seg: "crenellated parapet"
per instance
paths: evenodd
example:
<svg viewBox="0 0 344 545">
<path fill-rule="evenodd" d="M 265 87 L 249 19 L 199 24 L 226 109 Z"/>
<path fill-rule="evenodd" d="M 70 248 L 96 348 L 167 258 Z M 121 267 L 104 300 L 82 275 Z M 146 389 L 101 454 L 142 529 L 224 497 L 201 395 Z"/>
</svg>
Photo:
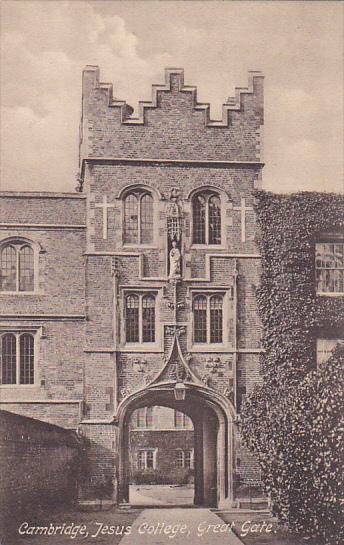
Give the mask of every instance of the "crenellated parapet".
<svg viewBox="0 0 344 545">
<path fill-rule="evenodd" d="M 83 73 L 83 89 L 80 146 L 80 161 L 91 159 L 137 159 L 225 161 L 255 163 L 261 161 L 263 114 L 263 75 L 259 72 L 249 72 L 248 88 L 236 88 L 235 97 L 229 98 L 222 108 L 222 120 L 214 120 L 210 119 L 210 104 L 197 102 L 197 87 L 184 84 L 184 70 L 179 68 L 166 68 L 165 73 L 165 83 L 161 85 L 152 85 L 152 101 L 140 101 L 137 117 L 133 117 L 133 109 L 125 101 L 114 98 L 112 84 L 99 82 L 99 68 L 95 66 L 87 66 Z"/>
<path fill-rule="evenodd" d="M 249 71 L 248 87 L 235 87 L 235 97 L 229 97 L 226 102 L 222 107 L 222 120 L 210 120 L 210 103 L 199 103 L 197 100 L 197 86 L 184 85 L 184 69 L 180 68 L 165 68 L 165 81 L 164 85 L 152 84 L 152 101 L 139 101 L 139 109 L 137 117 L 132 117 L 133 108 L 124 101 L 113 98 L 113 85 L 110 83 L 103 83 L 99 81 L 100 70 L 98 66 L 89 66 L 84 69 L 83 76 L 84 89 L 86 93 L 93 81 L 93 88 L 105 91 L 108 98 L 108 106 L 120 109 L 121 118 L 121 123 L 131 125 L 145 125 L 145 114 L 148 109 L 159 107 L 159 93 L 171 93 L 176 92 L 185 93 L 190 93 L 192 108 L 198 111 L 204 112 L 204 120 L 206 126 L 210 126 L 227 127 L 230 123 L 230 111 L 242 111 L 245 107 L 244 95 L 252 94 L 261 100 L 261 112 L 263 115 L 263 74 L 259 71 Z"/>
</svg>

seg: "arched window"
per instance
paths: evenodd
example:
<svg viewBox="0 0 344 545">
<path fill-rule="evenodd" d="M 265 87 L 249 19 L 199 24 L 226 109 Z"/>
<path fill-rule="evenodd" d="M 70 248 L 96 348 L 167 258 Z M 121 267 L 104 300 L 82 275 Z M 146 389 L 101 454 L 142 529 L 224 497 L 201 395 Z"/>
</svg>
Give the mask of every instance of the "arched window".
<svg viewBox="0 0 344 545">
<path fill-rule="evenodd" d="M 148 243 L 152 242 L 153 238 L 153 200 L 150 194 L 146 193 L 141 197 L 140 202 L 140 243 Z"/>
<path fill-rule="evenodd" d="M 209 244 L 221 244 L 221 202 L 218 196 L 213 195 L 209 198 L 208 203 L 208 236 Z"/>
<path fill-rule="evenodd" d="M 155 342 L 155 323 L 156 319 L 155 306 L 156 301 L 154 294 L 131 294 L 126 296 L 126 314 L 125 318 L 126 330 L 126 343 L 151 343 Z"/>
<path fill-rule="evenodd" d="M 27 333 L 5 333 L 0 337 L 1 347 L 1 383 L 4 385 L 30 385 L 34 384 L 34 335 Z"/>
<path fill-rule="evenodd" d="M 23 292 L 30 291 L 34 291 L 34 251 L 29 244 L 18 241 L 9 243 L 1 248 L 0 261 L 0 291 L 18 291 Z"/>
<path fill-rule="evenodd" d="M 218 195 L 208 192 L 203 192 L 194 196 L 192 203 L 193 229 L 193 244 L 208 244 L 217 245 L 221 244 L 221 201 Z"/>
<path fill-rule="evenodd" d="M 205 295 L 196 295 L 193 300 L 193 313 L 194 335 L 194 343 L 223 343 L 223 296 L 218 294 L 214 295 Z"/>
<path fill-rule="evenodd" d="M 128 193 L 124 200 L 124 242 L 129 244 L 150 243 L 153 241 L 153 199 L 150 193 L 136 191 Z"/>
</svg>

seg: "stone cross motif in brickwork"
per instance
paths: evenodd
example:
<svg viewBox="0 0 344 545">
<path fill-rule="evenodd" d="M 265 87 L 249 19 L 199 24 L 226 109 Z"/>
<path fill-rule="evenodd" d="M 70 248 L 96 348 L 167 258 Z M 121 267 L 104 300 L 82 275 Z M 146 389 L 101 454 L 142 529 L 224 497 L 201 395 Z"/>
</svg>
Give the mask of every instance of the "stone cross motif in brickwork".
<svg viewBox="0 0 344 545">
<path fill-rule="evenodd" d="M 108 223 L 108 209 L 110 208 L 114 208 L 115 205 L 107 202 L 107 196 L 105 195 L 104 194 L 102 203 L 95 204 L 96 209 L 97 208 L 101 208 L 103 211 L 103 239 L 107 239 Z"/>
<path fill-rule="evenodd" d="M 253 207 L 247 206 L 246 207 L 245 198 L 241 198 L 241 205 L 238 207 L 232 207 L 233 210 L 242 212 L 241 213 L 241 241 L 244 242 L 246 241 L 246 212 L 249 211 L 253 211 Z"/>
</svg>

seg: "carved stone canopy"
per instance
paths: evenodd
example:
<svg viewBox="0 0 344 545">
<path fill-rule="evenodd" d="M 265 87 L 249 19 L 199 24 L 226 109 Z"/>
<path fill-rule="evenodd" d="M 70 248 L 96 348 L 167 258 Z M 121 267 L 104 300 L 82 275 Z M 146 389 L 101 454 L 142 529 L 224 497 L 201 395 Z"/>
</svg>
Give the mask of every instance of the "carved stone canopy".
<svg viewBox="0 0 344 545">
<path fill-rule="evenodd" d="M 165 359 L 165 364 L 161 370 L 154 379 L 152 384 L 168 381 L 167 382 L 173 381 L 178 382 L 192 382 L 198 385 L 202 383 L 190 368 L 191 355 L 184 356 L 181 349 L 179 341 L 179 336 L 176 329 L 174 329 L 174 337 L 172 346 L 168 355 Z"/>
<path fill-rule="evenodd" d="M 166 211 L 167 223 L 167 230 L 168 236 L 171 241 L 173 240 L 178 241 L 181 239 L 182 227 L 182 219 L 183 215 L 182 210 L 182 206 L 180 198 L 179 189 L 177 188 L 171 188 L 170 199 L 167 205 Z"/>
</svg>

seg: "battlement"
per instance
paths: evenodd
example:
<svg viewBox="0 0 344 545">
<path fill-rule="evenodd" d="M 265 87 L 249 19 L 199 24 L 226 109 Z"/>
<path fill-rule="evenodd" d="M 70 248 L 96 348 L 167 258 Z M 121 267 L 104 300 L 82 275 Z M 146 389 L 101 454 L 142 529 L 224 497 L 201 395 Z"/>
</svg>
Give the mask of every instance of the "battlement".
<svg viewBox="0 0 344 545">
<path fill-rule="evenodd" d="M 80 129 L 80 162 L 82 167 L 85 160 L 110 159 L 189 161 L 200 161 L 219 162 L 224 161 L 254 163 L 261 161 L 262 153 L 263 104 L 263 75 L 259 72 L 249 72 L 248 88 L 236 88 L 234 97 L 227 100 L 222 109 L 222 120 L 210 120 L 210 103 L 198 103 L 197 98 L 197 87 L 184 84 L 184 70 L 180 68 L 166 68 L 164 84 L 152 86 L 152 101 L 139 101 L 138 117 L 133 116 L 133 109 L 125 101 L 114 98 L 113 84 L 100 82 L 98 66 L 87 66 L 83 72 L 82 101 L 82 115 Z"/>
<path fill-rule="evenodd" d="M 117 99 L 113 97 L 113 84 L 100 82 L 100 71 L 98 66 L 91 65 L 87 65 L 83 71 L 83 96 L 87 96 L 91 89 L 98 89 L 104 91 L 108 97 L 108 106 L 111 107 L 119 108 L 121 113 L 121 123 L 126 124 L 145 125 L 145 110 L 159 107 L 159 93 L 179 93 L 190 93 L 191 97 L 191 104 L 193 109 L 204 112 L 204 120 L 206 126 L 210 126 L 227 127 L 230 122 L 230 111 L 240 111 L 246 106 L 242 96 L 249 94 L 254 94 L 261 99 L 261 108 L 263 114 L 263 83 L 264 75 L 259 71 L 249 71 L 248 83 L 248 87 L 235 87 L 235 97 L 229 97 L 226 103 L 222 105 L 222 120 L 210 120 L 210 103 L 197 103 L 197 87 L 184 84 L 184 68 L 165 68 L 165 84 L 152 84 L 152 101 L 139 101 L 139 109 L 137 118 L 131 116 L 133 109 L 125 101 Z"/>
</svg>

